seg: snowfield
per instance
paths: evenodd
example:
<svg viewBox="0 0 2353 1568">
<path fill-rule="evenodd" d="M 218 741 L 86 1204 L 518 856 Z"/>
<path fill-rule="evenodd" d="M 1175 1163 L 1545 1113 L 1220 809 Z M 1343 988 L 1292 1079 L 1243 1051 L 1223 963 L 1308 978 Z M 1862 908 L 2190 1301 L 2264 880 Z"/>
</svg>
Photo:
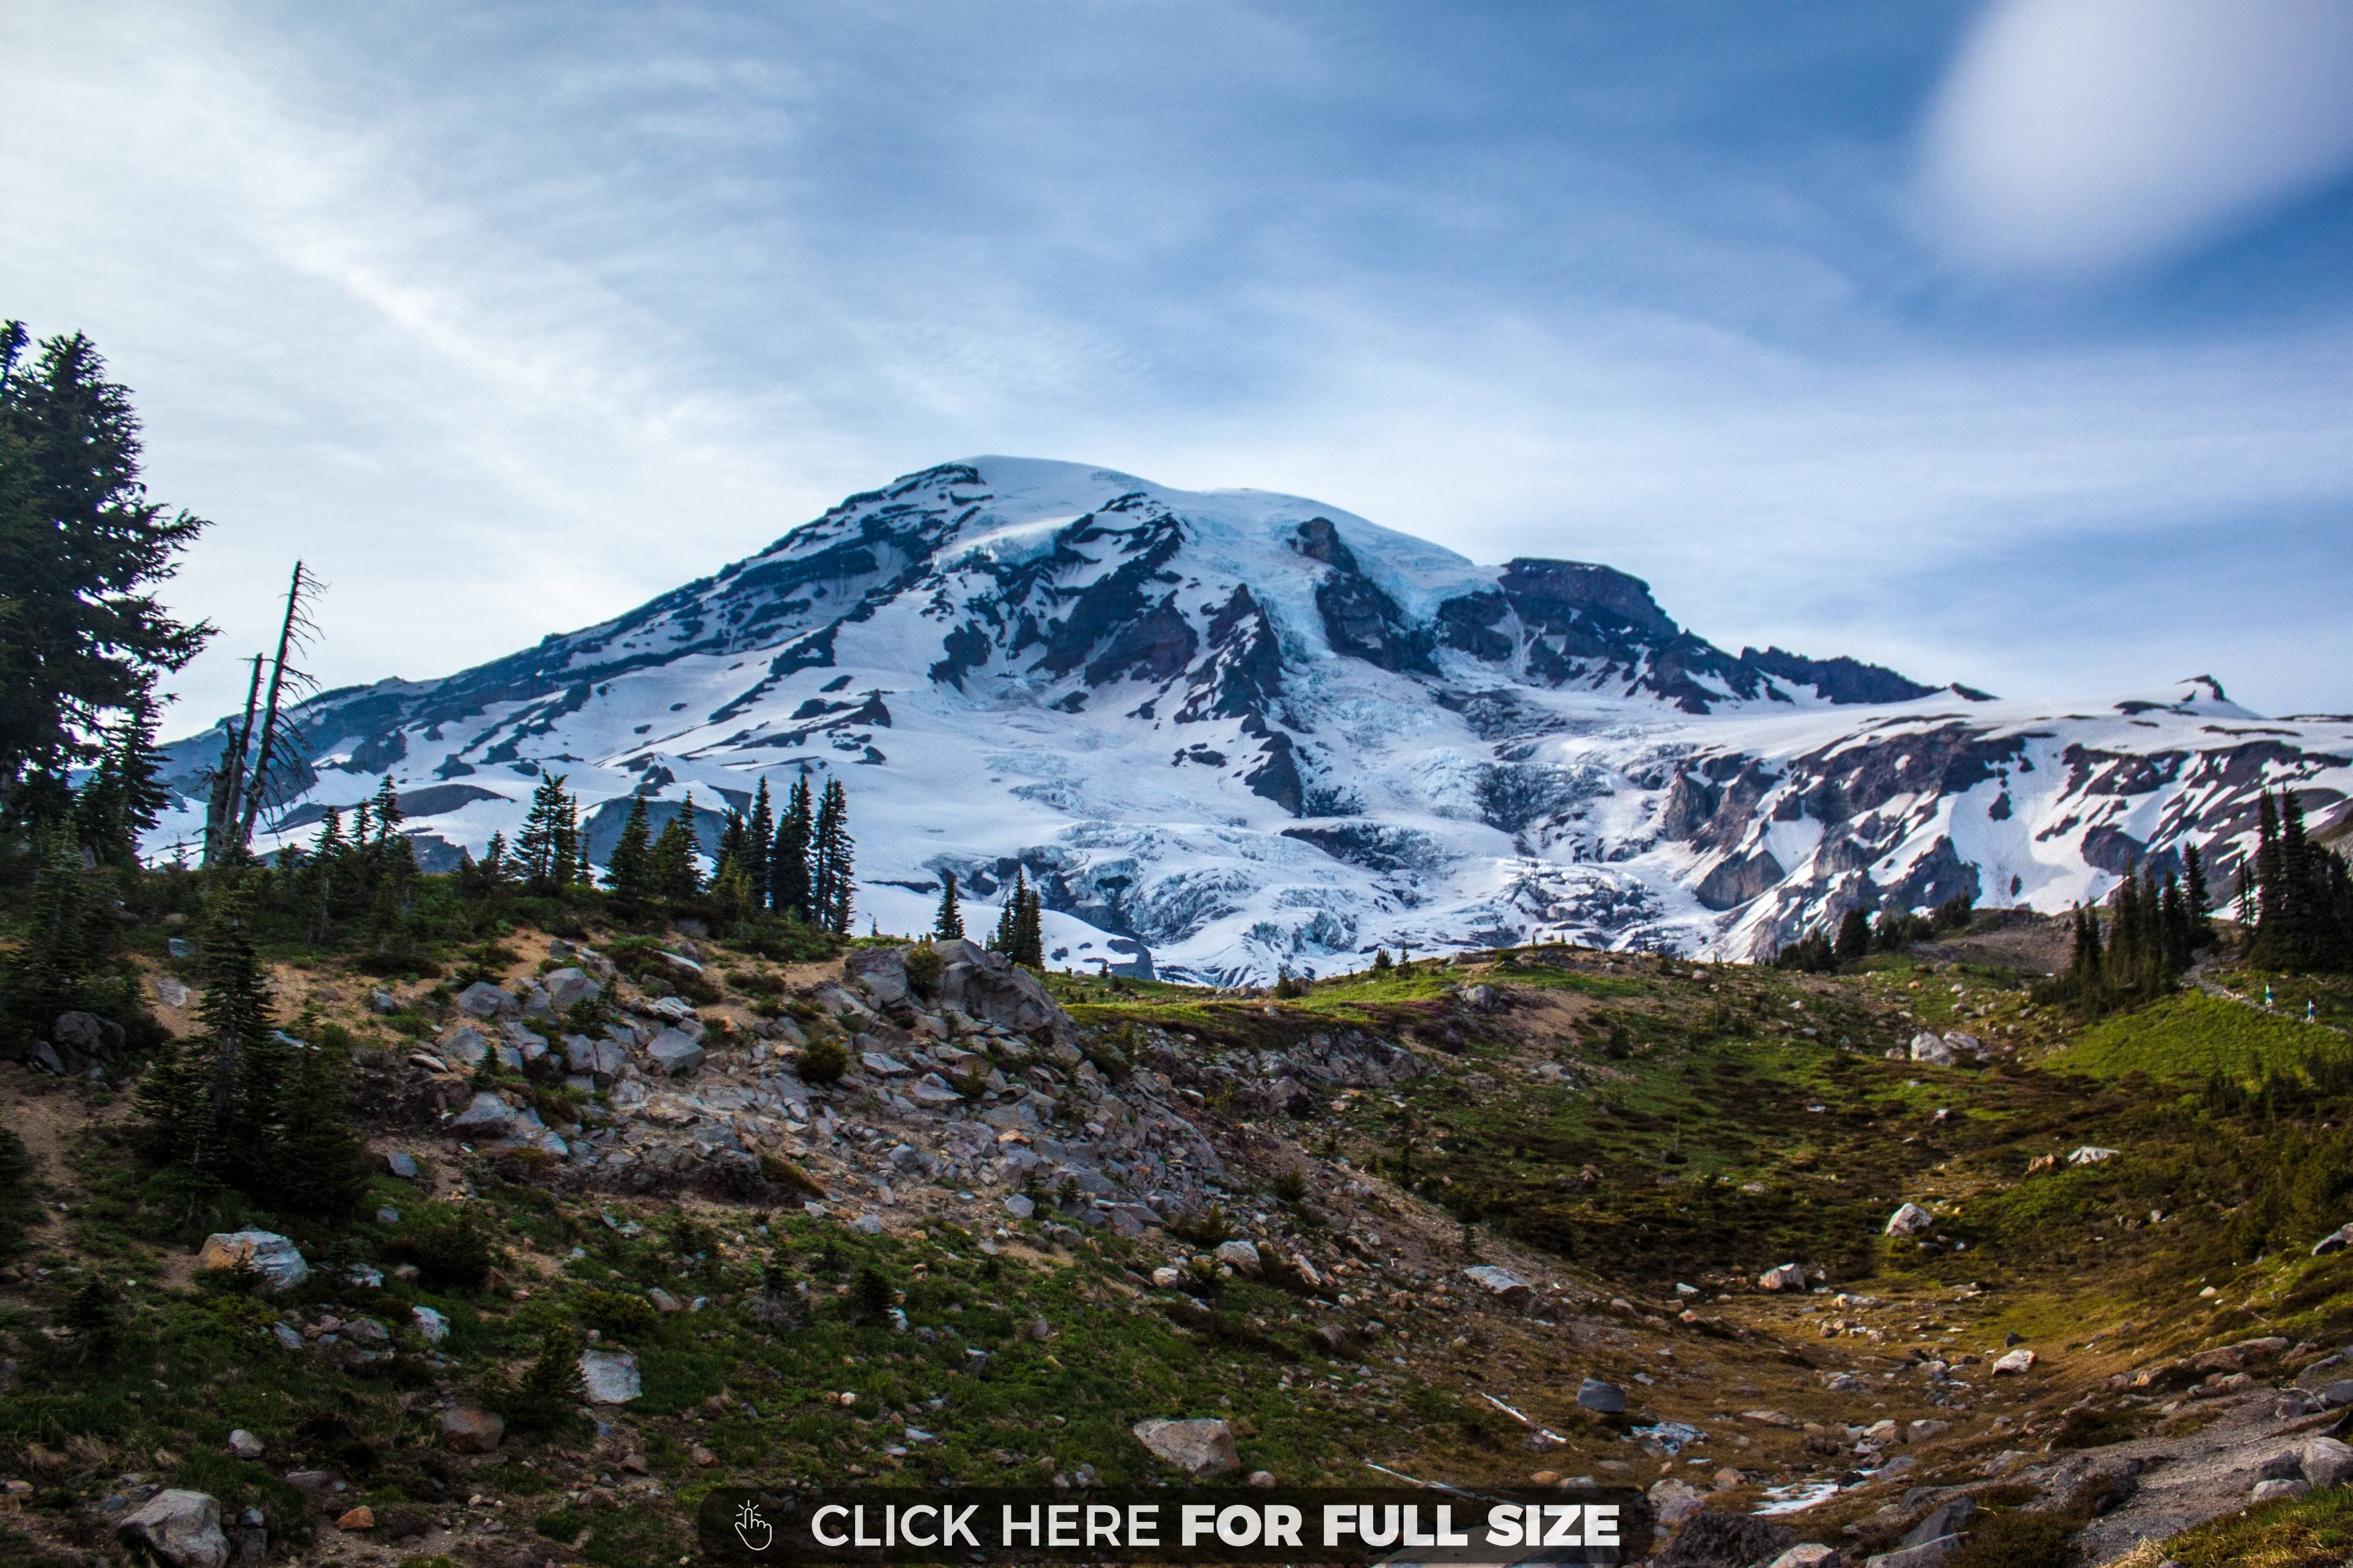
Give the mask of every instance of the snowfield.
<svg viewBox="0 0 2353 1568">
<path fill-rule="evenodd" d="M 2353 781 L 2353 719 L 2264 720 L 2228 701 L 2211 679 L 2055 709 L 1920 684 L 1852 660 L 1718 649 L 1672 623 L 1637 579 L 1588 563 L 1520 561 L 1491 568 L 1312 500 L 1253 490 L 1184 493 L 1085 465 L 986 457 L 927 470 L 848 500 L 758 553 L 617 618 L 438 681 L 394 680 L 323 694 L 298 711 L 307 774 L 259 847 L 311 840 L 323 807 L 353 805 L 392 775 L 429 869 L 516 829 L 543 772 L 581 796 L 600 863 L 633 795 L 722 812 L 804 773 L 842 778 L 859 845 L 859 931 L 927 929 L 942 871 L 957 873 L 976 931 L 1019 865 L 1044 890 L 1051 961 L 1228 984 L 1362 967 L 1378 946 L 1423 953 L 1539 939 L 1752 958 L 1853 907 L 1927 907 L 1957 893 L 2051 911 L 2104 895 L 2129 863 L 2171 865 L 2191 839 L 2214 855 L 2222 895 L 2263 787 L 2295 786 L 2319 833 L 2343 826 Z M 222 749 L 220 726 L 174 745 L 168 780 L 186 798 L 147 841 L 157 858 L 201 839 L 203 777 Z"/>
</svg>

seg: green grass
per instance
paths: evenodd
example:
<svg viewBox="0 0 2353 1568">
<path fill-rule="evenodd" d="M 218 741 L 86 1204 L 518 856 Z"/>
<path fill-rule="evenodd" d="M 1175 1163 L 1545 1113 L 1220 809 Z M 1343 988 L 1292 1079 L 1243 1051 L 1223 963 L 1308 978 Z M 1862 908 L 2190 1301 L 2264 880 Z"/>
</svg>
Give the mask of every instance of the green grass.
<svg viewBox="0 0 2353 1568">
<path fill-rule="evenodd" d="M 2265 1503 L 2196 1527 L 2162 1543 L 2161 1552 L 2147 1558 L 2151 1564 L 2166 1557 L 2187 1568 L 2337 1568 L 2353 1548 L 2353 1489 L 2340 1487 Z"/>
<path fill-rule="evenodd" d="M 2156 1079 L 2196 1080 L 2215 1073 L 2243 1080 L 2292 1069 L 2314 1051 L 2346 1047 L 2345 1037 L 2228 1000 L 2192 992 L 2135 1012 L 2114 1016 L 2086 1029 L 2073 1044 L 2048 1059 L 2051 1068 L 2113 1079 L 2136 1071 Z"/>
</svg>

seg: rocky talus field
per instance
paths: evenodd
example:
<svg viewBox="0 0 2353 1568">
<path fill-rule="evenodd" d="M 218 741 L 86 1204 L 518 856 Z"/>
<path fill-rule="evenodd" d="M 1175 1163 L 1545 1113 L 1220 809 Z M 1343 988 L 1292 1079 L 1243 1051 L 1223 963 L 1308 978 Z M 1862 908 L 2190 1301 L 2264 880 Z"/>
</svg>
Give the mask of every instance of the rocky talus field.
<svg viewBox="0 0 2353 1568">
<path fill-rule="evenodd" d="M 358 1224 L 312 1228 L 153 1174 L 132 1152 L 137 1052 L 111 1022 L 69 1015 L 34 1061 L 0 1067 L 0 1111 L 30 1156 L 5 1173 L 0 1300 L 0 1560 L 15 1563 L 309 1563 L 650 1568 L 692 1558 L 694 1506 L 714 1486 L 877 1479 L 1055 1486 L 1606 1481 L 1647 1489 L 1662 1530 L 1632 1554 L 1668 1566 L 2339 1563 L 2353 1551 L 2353 1271 L 2345 985 L 2246 974 L 2218 956 L 2174 996 L 2087 1026 L 2031 998 L 2052 931 L 2012 920 L 1827 976 L 1565 946 L 1492 950 L 1269 992 L 1032 973 L 972 944 L 856 943 L 839 963 L 779 965 L 705 936 L 512 928 L 441 977 L 389 981 L 315 955 L 272 966 L 279 1016 L 308 1046 L 346 1052 L 376 1172 Z M 164 1030 L 193 1029 L 186 942 L 141 959 Z M 91 1355 L 87 1301 L 113 1301 L 109 1353 Z"/>
</svg>

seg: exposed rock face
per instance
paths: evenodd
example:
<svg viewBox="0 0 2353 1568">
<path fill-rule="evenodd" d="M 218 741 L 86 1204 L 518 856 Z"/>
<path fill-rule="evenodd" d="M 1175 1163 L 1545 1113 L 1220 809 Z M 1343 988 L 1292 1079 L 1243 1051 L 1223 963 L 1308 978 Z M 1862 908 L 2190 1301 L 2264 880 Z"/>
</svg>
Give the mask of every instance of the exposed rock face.
<svg viewBox="0 0 2353 1568">
<path fill-rule="evenodd" d="M 1230 1426 L 1222 1419 L 1150 1419 L 1135 1424 L 1132 1429 L 1138 1441 L 1155 1458 L 1178 1468 L 1196 1479 L 1211 1479 L 1237 1473 L 1240 1468 Z"/>
<path fill-rule="evenodd" d="M 945 869 L 985 899 L 1021 865 L 1042 889 L 1063 963 L 1110 958 L 1213 983 L 1359 966 L 1375 945 L 1435 952 L 1536 938 L 1757 957 L 1856 909 L 1926 908 L 1958 896 L 2054 913 L 2102 895 L 2129 862 L 2172 869 L 2186 841 L 2209 847 L 2224 886 L 2247 846 L 2258 791 L 2290 784 L 2325 832 L 2353 812 L 2353 721 L 2259 721 L 2203 678 L 2147 697 L 2042 708 L 1926 684 L 1852 659 L 1716 647 L 1671 619 L 1641 581 L 1600 563 L 1528 559 L 1483 567 L 1314 501 L 1254 492 L 1187 493 L 1082 466 L 991 458 L 938 466 L 852 498 L 763 551 L 615 618 L 438 682 L 386 681 L 324 695 L 299 710 L 312 768 L 391 771 L 420 852 L 519 827 L 535 766 L 554 765 L 585 797 L 591 858 L 606 858 L 639 790 L 658 827 L 698 792 L 694 832 L 711 848 L 723 819 L 708 804 L 823 754 L 847 768 L 887 829 L 861 838 L 860 904 L 907 930 Z M 477 1016 L 562 1016 L 568 978 L 521 998 L 469 992 Z M 174 744 L 162 782 L 189 795 L 222 748 L 213 731 Z M 634 714 L 697 708 L 668 741 L 640 739 Z M 695 671 L 722 658 L 742 684 L 712 703 Z M 940 813 L 940 778 L 968 780 L 966 809 Z M 286 818 L 306 842 L 325 793 Z M 173 818 L 152 839 L 166 845 L 192 826 Z"/>
</svg>

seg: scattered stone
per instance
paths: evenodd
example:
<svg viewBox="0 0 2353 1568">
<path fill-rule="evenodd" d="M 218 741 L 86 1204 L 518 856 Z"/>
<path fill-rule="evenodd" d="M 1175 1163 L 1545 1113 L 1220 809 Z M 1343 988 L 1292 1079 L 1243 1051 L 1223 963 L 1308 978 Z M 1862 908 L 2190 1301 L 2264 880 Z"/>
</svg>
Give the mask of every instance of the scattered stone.
<svg viewBox="0 0 2353 1568">
<path fill-rule="evenodd" d="M 2031 1349 L 2020 1348 L 2005 1353 L 1992 1363 L 1991 1371 L 1994 1375 L 2021 1374 L 2031 1369 L 2036 1363 L 2036 1353 Z"/>
<path fill-rule="evenodd" d="M 490 1453 L 499 1448 L 503 1437 L 506 1424 L 499 1414 L 469 1404 L 454 1404 L 441 1413 L 439 1425 L 444 1445 L 453 1453 Z"/>
<path fill-rule="evenodd" d="M 849 1222 L 849 1228 L 861 1234 L 870 1236 L 880 1235 L 884 1228 L 880 1215 L 870 1212 L 859 1215 Z M 1064 1227 L 1051 1227 L 1058 1230 Z"/>
<path fill-rule="evenodd" d="M 1135 1424 L 1131 1430 L 1141 1444 L 1157 1458 L 1183 1469 L 1196 1479 L 1219 1477 L 1234 1473 L 1240 1468 L 1230 1427 L 1222 1419 L 1198 1418 L 1179 1420 L 1150 1419 Z"/>
<path fill-rule="evenodd" d="M 2300 1450 L 2298 1468 L 2302 1478 L 2317 1490 L 2336 1487 L 2353 1479 L 2353 1447 L 2335 1438 L 2320 1436 L 2308 1440 Z"/>
<path fill-rule="evenodd" d="M 435 1047 L 442 1057 L 460 1068 L 470 1069 L 478 1066 L 491 1049 L 491 1040 L 479 1029 L 466 1024 L 446 1032 L 435 1042 Z"/>
<path fill-rule="evenodd" d="M 1797 1543 L 1798 1531 L 1772 1519 L 1744 1513 L 1700 1511 L 1691 1518 L 1669 1549 L 1654 1560 L 1660 1568 L 1746 1568 Z"/>
<path fill-rule="evenodd" d="M 1974 1498 L 1965 1495 L 1948 1500 L 1938 1506 L 1904 1535 L 1901 1544 L 1906 1549 L 1915 1549 L 1942 1539 L 1959 1535 L 1969 1528 L 1978 1508 Z"/>
<path fill-rule="evenodd" d="M 546 994 L 550 1010 L 556 1015 L 567 1014 L 573 1007 L 583 1003 L 593 1004 L 601 997 L 602 986 L 579 967 L 564 967 L 552 972 L 543 978 L 541 984 Z"/>
<path fill-rule="evenodd" d="M 1254 1278 L 1262 1271 L 1262 1262 L 1255 1245 L 1247 1240 L 1232 1239 L 1219 1244 L 1212 1253 L 1217 1261 L 1233 1268 L 1236 1273 Z"/>
<path fill-rule="evenodd" d="M 1957 1059 L 1957 1052 L 1945 1037 L 1933 1032 L 1922 1031 L 1915 1036 L 1910 1044 L 1909 1054 L 1912 1060 L 1931 1065 L 1952 1065 Z"/>
<path fill-rule="evenodd" d="M 160 1492 L 122 1521 L 117 1531 L 128 1547 L 147 1552 L 172 1568 L 226 1568 L 230 1547 L 222 1529 L 217 1500 L 207 1494 L 172 1488 Z"/>
<path fill-rule="evenodd" d="M 621 1405 L 637 1399 L 642 1392 L 638 1359 L 632 1352 L 589 1349 L 580 1353 L 579 1363 L 589 1402 L 593 1405 Z"/>
<path fill-rule="evenodd" d="M 1793 1262 L 1788 1263 L 1767 1271 L 1757 1279 L 1758 1288 L 1768 1292 L 1799 1292 L 1807 1289 L 1807 1276 L 1802 1265 Z"/>
<path fill-rule="evenodd" d="M 511 1017 L 520 1015 L 521 1006 L 516 998 L 502 989 L 487 982 L 475 982 L 459 994 L 456 1002 L 462 1012 L 478 1018 Z"/>
<path fill-rule="evenodd" d="M 1841 1560 L 1838 1549 L 1822 1543 L 1806 1542 L 1792 1547 L 1772 1561 L 1767 1568 L 1840 1568 Z"/>
<path fill-rule="evenodd" d="M 364 1504 L 349 1510 L 336 1520 L 336 1527 L 340 1530 L 350 1532 L 370 1531 L 375 1526 L 375 1519 L 373 1508 Z"/>
<path fill-rule="evenodd" d="M 1029 1219 L 1034 1215 L 1036 1206 L 1033 1200 L 1025 1194 L 1016 1193 L 1008 1195 L 1003 1201 L 1003 1205 L 1007 1212 L 1018 1219 Z"/>
<path fill-rule="evenodd" d="M 227 1441 L 229 1453 L 241 1459 L 255 1460 L 261 1458 L 266 1449 L 261 1440 L 249 1431 L 238 1427 L 231 1432 Z"/>
<path fill-rule="evenodd" d="M 1517 1308 L 1529 1304 L 1534 1300 L 1535 1290 L 1526 1281 L 1508 1268 L 1493 1265 L 1479 1265 L 1464 1268 L 1462 1272 L 1465 1277 L 1489 1292 L 1491 1296 L 1506 1305 Z"/>
<path fill-rule="evenodd" d="M 1932 1229 L 1935 1223 L 1934 1217 L 1927 1210 L 1907 1201 L 1896 1210 L 1883 1226 L 1883 1234 L 1892 1237 L 1908 1237 Z"/>
<path fill-rule="evenodd" d="M 418 1334 L 429 1343 L 438 1343 L 446 1339 L 449 1331 L 448 1321 L 443 1313 L 427 1306 L 412 1306 L 410 1314 L 412 1326 Z"/>
<path fill-rule="evenodd" d="M 676 1027 L 664 1029 L 646 1049 L 654 1069 L 668 1077 L 678 1077 L 693 1071 L 702 1064 L 705 1055 L 703 1047 L 691 1037 Z"/>
<path fill-rule="evenodd" d="M 2067 1156 L 2067 1163 L 2073 1165 L 2085 1165 L 2100 1163 L 2117 1156 L 2121 1152 L 2116 1149 L 2086 1145 L 2078 1148 Z"/>
<path fill-rule="evenodd" d="M 486 1089 L 474 1093 L 468 1106 L 452 1118 L 447 1125 L 455 1131 L 502 1131 L 517 1121 L 518 1111 L 497 1093 Z"/>
<path fill-rule="evenodd" d="M 1611 1384 L 1591 1377 L 1582 1379 L 1577 1396 L 1577 1403 L 1580 1407 L 1602 1414 L 1619 1414 L 1626 1410 L 1627 1399 L 1622 1389 Z"/>
<path fill-rule="evenodd" d="M 1165 1289 L 1176 1287 L 1182 1278 L 1181 1270 L 1174 1266 L 1161 1266 L 1154 1269 L 1150 1279 L 1155 1287 Z"/>
<path fill-rule="evenodd" d="M 156 977 L 154 987 L 158 1000 L 165 1006 L 175 1008 L 185 1007 L 188 1004 L 191 994 L 188 985 L 177 979 L 167 975 Z"/>
<path fill-rule="evenodd" d="M 1272 1471 L 1261 1469 L 1251 1472 L 1248 1479 L 1248 1484 L 1253 1488 L 1272 1489 L 1278 1485 L 1277 1479 Z"/>
<path fill-rule="evenodd" d="M 2278 1499 L 2300 1496 L 2311 1489 L 2309 1484 L 2299 1478 L 2264 1480 L 2258 1481 L 2250 1492 L 2250 1502 L 2259 1503 Z"/>
<path fill-rule="evenodd" d="M 1654 1520 L 1658 1529 L 1671 1531 L 1701 1514 L 1704 1507 L 1704 1496 L 1689 1485 L 1675 1479 L 1664 1479 L 1653 1483 L 1647 1494 L 1652 1506 Z"/>
<path fill-rule="evenodd" d="M 2312 1247 L 2312 1255 L 2316 1257 L 2331 1254 L 2344 1249 L 2349 1245 L 2353 1245 L 2353 1224 L 2348 1224 L 2326 1236 Z"/>
<path fill-rule="evenodd" d="M 309 1277 L 311 1270 L 293 1241 L 283 1236 L 264 1231 L 243 1231 L 235 1233 L 216 1233 L 206 1237 L 196 1258 L 199 1270 L 227 1269 L 248 1264 L 262 1275 L 266 1290 L 274 1294 L 294 1287 Z"/>
<path fill-rule="evenodd" d="M 404 1151 L 391 1151 L 385 1155 L 386 1170 L 395 1177 L 409 1181 L 422 1180 L 422 1170 L 413 1155 Z"/>
<path fill-rule="evenodd" d="M 1911 1422 L 1907 1429 L 1907 1441 L 1915 1444 L 1930 1440 L 1950 1428 L 1951 1423 L 1935 1419 L 1917 1419 Z"/>
</svg>

